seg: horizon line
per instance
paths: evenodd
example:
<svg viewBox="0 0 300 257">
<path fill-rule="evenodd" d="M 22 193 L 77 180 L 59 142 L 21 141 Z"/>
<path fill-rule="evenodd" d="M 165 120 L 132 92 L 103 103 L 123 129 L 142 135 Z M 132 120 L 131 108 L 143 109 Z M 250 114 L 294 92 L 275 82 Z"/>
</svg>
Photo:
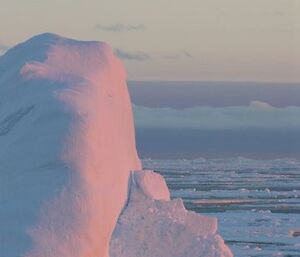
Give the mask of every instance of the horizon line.
<svg viewBox="0 0 300 257">
<path fill-rule="evenodd" d="M 300 81 L 298 82 L 277 81 L 273 81 L 245 80 L 200 80 L 186 80 L 188 79 L 182 80 L 175 80 L 169 79 L 171 80 L 165 79 L 128 79 L 125 81 L 130 82 L 162 82 L 169 83 L 167 82 L 180 83 L 180 82 L 187 83 L 233 83 L 238 84 L 238 83 L 257 84 L 282 84 L 295 85 L 300 86 Z"/>
</svg>

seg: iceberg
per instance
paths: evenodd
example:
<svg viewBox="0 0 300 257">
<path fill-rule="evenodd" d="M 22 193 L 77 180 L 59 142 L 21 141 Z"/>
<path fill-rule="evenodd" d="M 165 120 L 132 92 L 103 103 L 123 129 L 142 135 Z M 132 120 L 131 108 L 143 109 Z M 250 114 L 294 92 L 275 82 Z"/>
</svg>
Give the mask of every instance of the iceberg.
<svg viewBox="0 0 300 257">
<path fill-rule="evenodd" d="M 143 171 L 136 150 L 133 118 L 131 106 L 126 84 L 126 73 L 122 64 L 107 44 L 102 42 L 72 40 L 48 32 L 34 37 L 8 50 L 0 59 L 0 257 L 86 257 L 189 256 L 233 256 L 217 232 L 216 219 L 202 216 L 185 210 L 181 200 L 170 200 L 169 191 L 163 178 L 152 171 Z"/>
</svg>

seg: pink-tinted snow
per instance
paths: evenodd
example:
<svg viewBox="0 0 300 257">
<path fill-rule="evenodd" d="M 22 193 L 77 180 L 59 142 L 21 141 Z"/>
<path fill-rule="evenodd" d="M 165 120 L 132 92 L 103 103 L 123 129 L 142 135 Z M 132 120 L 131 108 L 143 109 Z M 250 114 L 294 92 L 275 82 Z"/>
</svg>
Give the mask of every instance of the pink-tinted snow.
<svg viewBox="0 0 300 257">
<path fill-rule="evenodd" d="M 73 173 L 70 179 L 70 185 L 55 199 L 50 201 L 47 206 L 47 213 L 40 221 L 31 233 L 35 241 L 34 247 L 27 257 L 56 256 L 66 257 L 97 256 L 108 256 L 108 243 L 117 219 L 127 197 L 127 184 L 129 171 L 140 169 L 140 165 L 135 148 L 134 132 L 131 107 L 126 86 L 126 76 L 122 65 L 119 60 L 115 58 L 110 47 L 103 43 L 82 43 L 58 38 L 56 44 L 50 47 L 47 58 L 43 63 L 35 62 L 26 64 L 21 71 L 25 79 L 47 79 L 67 84 L 53 94 L 64 104 L 67 112 L 74 116 L 73 122 L 69 124 L 70 132 L 65 141 L 61 156 L 66 164 L 72 167 Z M 49 248 L 49 253 L 45 250 Z"/>
<path fill-rule="evenodd" d="M 18 81 L 14 81 L 15 77 L 10 77 L 2 84 L 16 89 L 11 92 L 10 106 L 13 110 L 15 102 L 22 102 L 25 98 L 23 105 L 30 104 L 35 105 L 35 117 L 24 121 L 24 129 L 7 133 L 8 146 L 14 148 L 10 153 L 10 157 L 21 155 L 23 141 L 35 134 L 36 139 L 26 145 L 29 153 L 38 148 L 44 153 L 44 158 L 61 164 L 58 168 L 54 167 L 49 175 L 51 179 L 64 173 L 67 180 L 50 196 L 40 197 L 38 206 L 30 207 L 30 198 L 21 199 L 28 202 L 23 212 L 37 219 L 31 223 L 27 222 L 24 231 L 17 231 L 31 236 L 31 242 L 27 248 L 27 253 L 17 253 L 27 257 L 85 257 L 108 256 L 109 241 L 121 210 L 127 198 L 127 188 L 130 171 L 141 169 L 135 146 L 134 127 L 131 106 L 126 84 L 126 75 L 122 64 L 114 55 L 110 47 L 104 43 L 94 42 L 83 42 L 66 39 L 56 35 L 46 34 L 35 37 L 7 53 L 5 61 L 20 49 L 25 48 L 29 51 L 20 68 Z M 27 173 L 21 186 L 24 194 L 31 190 L 24 185 L 35 188 L 41 183 L 33 172 L 35 163 L 25 162 L 24 167 L 15 167 Z M 43 60 L 35 60 L 34 54 L 40 50 L 41 46 L 46 46 Z M 35 132 L 26 128 L 26 123 L 34 123 Z M 18 208 L 19 200 L 15 198 L 11 208 Z M 53 119 L 49 127 L 45 125 L 49 118 Z M 46 144 L 42 137 L 50 137 Z M 9 160 L 2 162 L 4 167 Z M 20 95 L 21 90 L 25 90 L 24 94 Z M 30 156 L 34 159 L 41 156 Z M 25 215 L 18 219 L 26 219 Z M 66 118 L 59 118 L 62 114 Z M 27 152 L 22 155 L 26 158 Z M 56 145 L 55 150 L 51 144 Z M 12 59 L 10 65 L 14 65 Z"/>
</svg>

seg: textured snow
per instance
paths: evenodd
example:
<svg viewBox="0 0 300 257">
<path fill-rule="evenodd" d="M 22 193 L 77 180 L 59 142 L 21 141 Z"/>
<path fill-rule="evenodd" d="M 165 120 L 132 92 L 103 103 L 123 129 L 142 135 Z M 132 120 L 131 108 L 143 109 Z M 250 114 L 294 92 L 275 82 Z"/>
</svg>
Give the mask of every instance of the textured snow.
<svg viewBox="0 0 300 257">
<path fill-rule="evenodd" d="M 157 191 L 165 192 L 167 190 L 164 179 L 158 174 L 147 171 L 141 171 L 132 173 L 130 184 L 130 190 L 129 199 L 126 207 L 120 217 L 112 238 L 110 251 L 111 257 L 151 257 L 155 256 L 174 257 L 223 257 L 233 256 L 231 252 L 217 232 L 217 218 L 203 216 L 186 210 L 181 199 L 170 200 L 166 198 L 157 197 L 149 192 L 148 185 L 156 184 Z"/>
</svg>

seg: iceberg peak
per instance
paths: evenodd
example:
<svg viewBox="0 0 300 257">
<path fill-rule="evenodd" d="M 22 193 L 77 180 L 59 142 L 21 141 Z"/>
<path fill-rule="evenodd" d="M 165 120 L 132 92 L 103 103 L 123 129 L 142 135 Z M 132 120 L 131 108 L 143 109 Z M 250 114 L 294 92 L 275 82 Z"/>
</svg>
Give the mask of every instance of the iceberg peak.
<svg viewBox="0 0 300 257">
<path fill-rule="evenodd" d="M 109 63 L 112 63 L 118 71 L 118 75 L 125 79 L 126 77 L 123 67 L 118 59 L 114 55 L 110 46 L 104 42 L 92 41 L 82 41 L 66 38 L 56 34 L 50 33 L 45 33 L 33 37 L 26 41 L 8 50 L 0 59 L 0 75 L 4 76 L 9 74 L 11 78 L 20 76 L 25 77 L 33 77 L 37 78 L 58 80 L 74 78 L 75 75 L 77 78 L 83 77 L 86 79 L 99 79 L 94 76 Z M 7 74 L 3 74 L 5 70 Z"/>
</svg>

